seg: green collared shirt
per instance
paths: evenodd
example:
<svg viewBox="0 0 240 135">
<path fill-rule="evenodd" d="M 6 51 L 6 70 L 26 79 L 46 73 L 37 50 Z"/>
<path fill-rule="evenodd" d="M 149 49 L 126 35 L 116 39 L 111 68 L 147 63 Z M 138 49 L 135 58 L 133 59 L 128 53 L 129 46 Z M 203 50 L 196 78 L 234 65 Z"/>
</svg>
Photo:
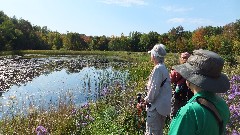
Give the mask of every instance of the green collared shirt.
<svg viewBox="0 0 240 135">
<path fill-rule="evenodd" d="M 218 122 L 212 113 L 207 109 L 196 102 L 196 98 L 198 97 L 202 97 L 210 101 L 214 104 L 218 111 L 223 121 L 223 127 L 222 131 L 225 132 L 225 129 L 226 125 L 230 118 L 230 113 L 229 108 L 225 101 L 220 97 L 213 93 L 205 91 L 203 91 L 196 94 L 190 99 L 186 105 L 181 108 L 177 115 L 172 121 L 170 125 L 170 128 L 169 135 L 219 135 L 219 127 Z"/>
</svg>

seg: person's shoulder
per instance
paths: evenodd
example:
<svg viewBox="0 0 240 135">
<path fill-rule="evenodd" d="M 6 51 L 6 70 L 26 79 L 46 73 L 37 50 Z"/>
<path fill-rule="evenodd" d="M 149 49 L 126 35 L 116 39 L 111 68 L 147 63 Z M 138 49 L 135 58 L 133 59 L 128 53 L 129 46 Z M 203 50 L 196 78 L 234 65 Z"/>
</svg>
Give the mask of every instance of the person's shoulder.
<svg viewBox="0 0 240 135">
<path fill-rule="evenodd" d="M 154 69 L 159 69 L 157 70 L 162 69 L 167 69 L 165 65 L 166 64 L 162 64 L 160 63 L 156 65 L 155 65 Z"/>
<path fill-rule="evenodd" d="M 197 111 L 201 108 L 200 104 L 199 104 L 196 102 L 190 102 L 185 105 L 186 106 L 181 107 L 180 112 L 182 114 L 191 113 L 195 113 Z"/>
<path fill-rule="evenodd" d="M 193 102 L 190 102 L 192 103 L 187 103 L 185 106 L 181 107 L 177 114 L 176 118 L 174 119 L 177 121 L 182 121 L 184 118 L 184 121 L 195 121 L 197 117 L 198 118 L 199 116 L 198 111 L 195 110 L 198 110 L 199 106 L 198 108 L 198 103 L 196 102 L 197 103 Z"/>
</svg>

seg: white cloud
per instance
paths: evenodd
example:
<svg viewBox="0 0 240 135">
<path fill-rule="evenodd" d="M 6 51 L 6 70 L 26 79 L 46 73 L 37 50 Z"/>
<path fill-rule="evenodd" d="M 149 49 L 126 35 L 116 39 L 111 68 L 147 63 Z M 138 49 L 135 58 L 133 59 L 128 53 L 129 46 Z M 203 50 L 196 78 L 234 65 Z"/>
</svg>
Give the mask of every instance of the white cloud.
<svg viewBox="0 0 240 135">
<path fill-rule="evenodd" d="M 170 6 L 164 6 L 166 7 L 162 7 L 162 9 L 168 12 L 185 12 L 193 10 L 193 8 L 186 8 L 182 7 Z"/>
<path fill-rule="evenodd" d="M 146 3 L 145 0 L 101 0 L 100 2 L 107 4 L 116 4 L 121 6 L 125 6 L 128 7 L 134 5 L 147 5 L 147 1 Z"/>
<path fill-rule="evenodd" d="M 186 20 L 183 18 L 173 18 L 166 21 L 169 23 L 182 23 Z"/>
<path fill-rule="evenodd" d="M 201 18 L 173 18 L 168 20 L 167 19 L 167 23 L 182 23 L 180 24 L 184 23 L 189 24 L 204 25 L 211 25 L 216 24 L 212 21 L 207 19 Z"/>
</svg>

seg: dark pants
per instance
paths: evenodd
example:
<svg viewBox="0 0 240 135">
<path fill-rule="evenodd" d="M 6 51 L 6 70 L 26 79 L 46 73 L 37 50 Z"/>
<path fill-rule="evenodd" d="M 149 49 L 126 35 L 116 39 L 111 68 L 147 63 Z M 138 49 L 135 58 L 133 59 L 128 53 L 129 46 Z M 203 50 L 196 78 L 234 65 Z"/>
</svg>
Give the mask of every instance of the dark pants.
<svg viewBox="0 0 240 135">
<path fill-rule="evenodd" d="M 192 98 L 193 94 L 191 90 L 187 88 L 183 88 L 185 89 L 181 89 L 180 91 L 174 93 L 171 100 L 172 103 L 171 114 L 170 116 L 172 120 L 177 114 L 177 113 L 181 107 L 185 105 L 186 104 L 188 100 Z"/>
<path fill-rule="evenodd" d="M 171 115 L 171 119 L 173 119 L 176 115 L 179 109 L 187 103 L 187 101 L 184 101 L 174 98 L 174 95 L 172 98 L 172 102 Z"/>
</svg>

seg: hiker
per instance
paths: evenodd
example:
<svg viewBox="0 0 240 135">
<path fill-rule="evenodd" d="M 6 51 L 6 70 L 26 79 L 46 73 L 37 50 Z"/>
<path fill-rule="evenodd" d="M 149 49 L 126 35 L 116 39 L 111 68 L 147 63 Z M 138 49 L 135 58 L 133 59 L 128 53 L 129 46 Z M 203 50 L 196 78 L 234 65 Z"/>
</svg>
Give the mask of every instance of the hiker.
<svg viewBox="0 0 240 135">
<path fill-rule="evenodd" d="M 151 51 L 147 52 L 151 54 L 151 61 L 153 62 L 154 66 L 153 70 L 148 78 L 149 78 L 147 85 L 147 91 L 148 91 L 143 103 L 138 104 L 139 106 L 144 105 L 146 105 L 147 116 L 146 121 L 146 128 L 145 135 L 162 135 L 163 133 L 163 128 L 165 124 L 165 122 L 166 116 L 170 114 L 171 108 L 171 93 L 172 95 L 171 88 L 171 84 L 170 80 L 169 73 L 164 63 L 164 58 L 166 54 L 165 46 L 162 44 L 156 44 Z"/>
<path fill-rule="evenodd" d="M 221 74 L 224 64 L 224 60 L 217 54 L 211 51 L 201 49 L 193 51 L 193 55 L 189 57 L 186 63 L 179 65 L 173 67 L 182 77 L 186 79 L 186 85 L 193 91 L 194 95 L 188 102 L 185 106 L 181 107 L 179 111 L 172 121 L 171 120 L 169 135 L 192 135 L 196 134 L 201 135 L 220 135 L 225 134 L 226 130 L 226 125 L 230 118 L 230 112 L 228 106 L 224 100 L 218 95 L 215 93 L 225 93 L 230 87 L 230 83 L 228 77 L 222 73 Z"/>
<path fill-rule="evenodd" d="M 183 78 L 176 70 L 172 69 L 170 73 L 170 76 L 171 82 L 173 86 L 172 106 L 171 111 L 171 119 L 176 116 L 177 111 L 183 106 L 186 104 L 189 99 L 193 96 L 193 92 L 187 87 L 186 83 L 186 79 Z M 190 55 L 188 52 L 183 52 L 185 53 L 181 53 L 179 60 L 179 62 L 180 64 L 184 64 L 186 62 Z"/>
</svg>

